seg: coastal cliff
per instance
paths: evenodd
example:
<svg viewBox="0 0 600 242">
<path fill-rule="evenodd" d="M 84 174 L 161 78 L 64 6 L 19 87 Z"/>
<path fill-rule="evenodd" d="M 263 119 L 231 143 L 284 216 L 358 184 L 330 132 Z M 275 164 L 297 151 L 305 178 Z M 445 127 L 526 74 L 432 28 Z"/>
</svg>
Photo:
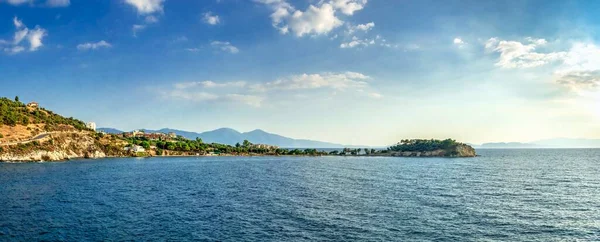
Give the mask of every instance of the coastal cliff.
<svg viewBox="0 0 600 242">
<path fill-rule="evenodd" d="M 0 146 L 0 161 L 26 162 L 27 161 L 58 161 L 79 158 L 91 158 L 89 159 L 103 158 L 111 156 L 122 156 L 126 155 L 121 151 L 125 144 L 112 143 L 100 138 L 96 138 L 94 133 L 88 132 L 66 132 L 64 133 L 55 133 L 49 134 L 43 138 L 34 141 L 7 146 Z"/>
<path fill-rule="evenodd" d="M 202 139 L 198 138 L 191 140 L 173 133 L 147 133 L 139 130 L 117 134 L 108 134 L 95 131 L 95 125 L 90 125 L 71 117 L 67 118 L 45 109 L 33 102 L 28 104 L 21 103 L 16 97 L 14 101 L 5 98 L 0 98 L 0 161 L 26 162 L 47 161 L 57 161 L 78 158 L 130 157 L 167 156 L 304 156 L 321 156 L 326 155 L 349 156 L 434 157 L 472 157 L 476 156 L 475 150 L 469 146 L 451 139 L 441 140 L 403 140 L 397 144 L 389 147 L 385 150 L 366 149 L 350 149 L 346 148 L 341 152 L 337 150 L 329 152 L 315 149 L 288 149 L 266 144 L 254 144 L 247 140 L 231 145 L 215 143 L 205 143 Z"/>
</svg>

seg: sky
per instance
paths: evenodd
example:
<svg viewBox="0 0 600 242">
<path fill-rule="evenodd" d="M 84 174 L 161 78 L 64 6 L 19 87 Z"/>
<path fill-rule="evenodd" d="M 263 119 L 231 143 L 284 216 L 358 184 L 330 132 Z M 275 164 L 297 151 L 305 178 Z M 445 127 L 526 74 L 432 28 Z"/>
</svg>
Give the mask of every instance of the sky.
<svg viewBox="0 0 600 242">
<path fill-rule="evenodd" d="M 451 138 L 470 143 L 499 142 L 526 142 L 550 138 L 600 138 L 600 1 L 427 0 L 206 0 L 200 1 L 168 0 L 0 0 L 0 96 L 9 97 L 19 96 L 22 101 L 38 101 L 40 105 L 57 113 L 121 130 L 173 128 L 198 132 L 227 127 L 242 131 L 260 129 L 286 136 L 355 145 L 389 145 L 406 138 Z"/>
</svg>

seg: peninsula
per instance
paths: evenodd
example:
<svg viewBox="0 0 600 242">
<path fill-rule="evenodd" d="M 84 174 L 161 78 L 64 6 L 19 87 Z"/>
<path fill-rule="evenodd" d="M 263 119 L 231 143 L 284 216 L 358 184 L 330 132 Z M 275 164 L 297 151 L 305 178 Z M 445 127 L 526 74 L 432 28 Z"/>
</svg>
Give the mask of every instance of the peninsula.
<svg viewBox="0 0 600 242">
<path fill-rule="evenodd" d="M 230 145 L 215 143 L 204 143 L 201 138 L 189 139 L 170 133 L 149 133 L 142 131 L 125 132 L 117 134 L 108 134 L 104 132 L 96 132 L 94 123 L 85 123 L 77 119 L 64 117 L 42 107 L 37 103 L 33 102 L 26 104 L 21 102 L 16 96 L 13 100 L 6 98 L 0 98 L 0 161 L 14 161 L 18 162 L 39 161 L 58 161 L 79 158 L 132 157 L 169 156 L 326 156 L 359 156 L 422 157 L 471 157 L 476 156 L 475 150 L 469 146 L 450 139 L 444 140 L 405 140 L 384 150 L 368 149 L 350 149 L 336 150 L 328 152 L 315 149 L 288 149 L 266 144 L 254 144 L 246 139 L 234 145 Z"/>
</svg>

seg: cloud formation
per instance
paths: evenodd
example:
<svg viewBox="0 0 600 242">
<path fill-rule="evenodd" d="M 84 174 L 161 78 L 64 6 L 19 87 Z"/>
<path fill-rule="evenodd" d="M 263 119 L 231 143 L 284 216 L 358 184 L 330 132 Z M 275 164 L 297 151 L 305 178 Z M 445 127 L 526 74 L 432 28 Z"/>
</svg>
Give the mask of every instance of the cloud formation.
<svg viewBox="0 0 600 242">
<path fill-rule="evenodd" d="M 585 71 L 573 71 L 562 73 L 557 73 L 557 83 L 558 83 L 576 91 L 582 90 L 586 90 L 595 89 L 599 87 L 600 83 L 600 70 L 587 70 Z"/>
<path fill-rule="evenodd" d="M 275 94 L 287 93 L 283 96 L 305 96 L 305 94 L 319 90 L 345 91 L 354 92 L 360 96 L 376 99 L 384 97 L 379 93 L 371 90 L 368 82 L 371 78 L 361 73 L 355 72 L 343 72 L 339 73 L 331 72 L 324 73 L 292 75 L 269 82 L 250 84 L 244 81 L 218 82 L 208 80 L 204 81 L 186 82 L 175 83 L 170 89 L 165 89 L 161 91 L 163 97 L 171 99 L 188 100 L 198 102 L 213 102 L 240 103 L 251 106 L 258 107 L 262 106 L 264 101 L 275 98 Z"/>
<path fill-rule="evenodd" d="M 348 28 L 348 34 L 351 34 L 357 31 L 360 31 L 367 32 L 376 26 L 374 22 L 368 22 L 370 23 L 356 25 L 356 26 L 349 25 Z"/>
<path fill-rule="evenodd" d="M 361 47 L 361 46 L 365 47 L 375 44 L 375 39 L 360 39 L 355 36 L 353 36 L 351 41 L 347 42 L 343 42 L 340 44 L 340 48 L 350 48 Z"/>
<path fill-rule="evenodd" d="M 220 18 L 218 15 L 214 14 L 211 13 L 213 12 L 207 12 L 203 14 L 203 21 L 208 24 L 211 25 L 216 25 L 220 23 Z"/>
<path fill-rule="evenodd" d="M 231 44 L 230 42 L 214 41 L 211 44 L 212 47 L 220 50 L 226 52 L 230 53 L 235 54 L 239 53 L 239 49 Z"/>
<path fill-rule="evenodd" d="M 140 15 L 146 15 L 156 13 L 162 13 L 163 11 L 163 5 L 165 0 L 125 0 L 125 3 L 129 4 L 135 8 Z"/>
<path fill-rule="evenodd" d="M 109 48 L 113 46 L 109 43 L 103 40 L 97 42 L 96 43 L 90 42 L 77 45 L 77 49 L 80 50 L 93 50 L 103 48 Z"/>
<path fill-rule="evenodd" d="M 70 4 L 70 0 L 48 0 L 44 1 L 38 0 L 6 0 L 5 2 L 9 4 L 14 6 L 18 6 L 26 4 L 29 6 L 33 6 L 58 7 L 68 7 Z M 4 1 L 0 1 L 1 4 Z"/>
<path fill-rule="evenodd" d="M 137 36 L 138 33 L 146 28 L 146 25 L 144 25 L 134 24 L 132 27 L 132 32 L 134 37 L 138 37 Z"/>
<path fill-rule="evenodd" d="M 204 81 L 192 82 L 183 82 L 174 84 L 172 90 L 162 91 L 162 96 L 166 98 L 180 100 L 184 100 L 196 102 L 211 102 L 216 103 L 220 102 L 231 103 L 240 103 L 255 107 L 260 107 L 264 98 L 263 97 L 247 93 L 247 89 L 245 89 L 246 83 L 242 81 L 234 82 L 215 82 L 208 80 Z"/>
<path fill-rule="evenodd" d="M 272 82 L 268 82 L 263 84 L 256 84 L 251 87 L 254 90 L 260 91 L 283 90 L 292 90 L 309 89 L 328 88 L 338 90 L 346 89 L 349 88 L 364 87 L 368 86 L 367 80 L 371 78 L 361 73 L 353 72 L 336 73 L 330 72 L 318 74 L 309 74 L 293 75 L 285 78 L 281 78 Z"/>
<path fill-rule="evenodd" d="M 15 27 L 15 31 L 14 36 L 12 41 L 0 40 L 0 46 L 5 45 L 4 51 L 8 53 L 14 54 L 19 53 L 27 49 L 23 46 L 24 41 L 29 42 L 29 46 L 28 50 L 31 52 L 36 51 L 43 45 L 42 41 L 45 36 L 47 36 L 47 31 L 39 26 L 37 26 L 33 29 L 29 29 L 23 22 L 16 17 L 13 18 L 13 23 Z"/>
<path fill-rule="evenodd" d="M 271 6 L 273 12 L 271 15 L 272 25 L 283 34 L 292 33 L 298 37 L 309 35 L 320 35 L 327 34 L 344 23 L 337 15 L 338 11 L 345 15 L 352 15 L 357 11 L 361 10 L 367 2 L 367 0 L 343 0 L 321 1 L 315 5 L 311 4 L 307 9 L 303 11 L 295 9 L 291 4 L 283 0 L 256 0 L 254 1 Z"/>
<path fill-rule="evenodd" d="M 555 63 L 552 73 L 554 82 L 576 93 L 592 90 L 597 90 L 600 85 L 600 47 L 591 43 L 574 42 L 568 51 L 550 51 L 542 53 L 537 51 L 538 47 L 546 46 L 549 42 L 544 39 L 537 39 L 530 37 L 526 37 L 524 42 L 499 40 L 498 38 L 491 38 L 485 42 L 485 50 L 492 52 L 500 53 L 500 57 L 495 65 L 500 67 L 509 69 L 516 68 L 529 68 L 542 66 Z"/>
<path fill-rule="evenodd" d="M 544 45 L 548 42 L 543 39 L 535 39 L 529 38 L 525 39 L 530 43 L 525 43 L 514 41 L 499 40 L 498 38 L 491 38 L 485 43 L 485 47 L 488 51 L 500 53 L 500 57 L 496 65 L 505 68 L 530 68 L 544 65 L 564 59 L 567 53 L 563 52 L 553 52 L 545 53 L 537 52 L 536 48 Z"/>
<path fill-rule="evenodd" d="M 594 44 L 586 43 L 575 43 L 565 55 L 563 63 L 554 74 L 556 82 L 576 92 L 588 90 L 594 90 L 598 88 L 600 83 L 600 47 Z"/>
</svg>

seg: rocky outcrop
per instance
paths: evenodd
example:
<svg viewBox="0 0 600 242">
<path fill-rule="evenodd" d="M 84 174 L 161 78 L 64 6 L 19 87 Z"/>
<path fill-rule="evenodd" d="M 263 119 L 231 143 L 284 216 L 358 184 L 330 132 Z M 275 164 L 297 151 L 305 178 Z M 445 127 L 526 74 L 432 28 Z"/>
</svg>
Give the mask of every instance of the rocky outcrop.
<svg viewBox="0 0 600 242">
<path fill-rule="evenodd" d="M 416 151 L 408 151 L 400 152 L 390 151 L 383 153 L 378 153 L 371 156 L 381 156 L 404 157 L 475 157 L 477 156 L 476 152 L 474 148 L 468 145 L 464 144 L 459 144 L 451 149 L 445 150 L 441 149 L 432 151 L 426 151 L 422 152 Z"/>
<path fill-rule="evenodd" d="M 39 142 L 38 141 L 29 143 L 10 146 L 6 146 L 0 147 L 0 161 L 25 162 L 52 161 L 56 161 L 67 160 L 77 158 L 87 158 L 94 159 L 107 157 L 107 154 L 102 150 L 102 146 L 93 138 L 91 133 L 81 132 L 83 133 L 76 133 L 52 134 L 47 140 Z"/>
</svg>

